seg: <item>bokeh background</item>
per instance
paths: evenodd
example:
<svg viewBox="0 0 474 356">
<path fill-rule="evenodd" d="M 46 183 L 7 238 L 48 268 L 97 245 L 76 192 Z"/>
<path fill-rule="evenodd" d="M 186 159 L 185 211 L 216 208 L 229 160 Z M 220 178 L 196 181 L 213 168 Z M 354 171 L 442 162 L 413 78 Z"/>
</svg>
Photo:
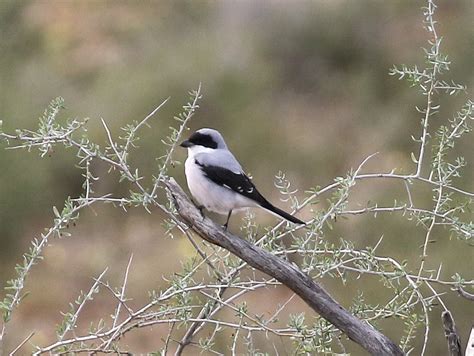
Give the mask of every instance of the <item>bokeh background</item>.
<svg viewBox="0 0 474 356">
<path fill-rule="evenodd" d="M 410 152 L 417 149 L 410 136 L 418 134 L 420 118 L 414 105 L 423 106 L 424 98 L 407 84 L 387 75 L 393 64 L 423 64 L 422 47 L 426 46 L 427 33 L 422 29 L 421 1 L 275 1 L 271 2 L 233 1 L 77 1 L 41 0 L 19 1 L 1 0 L 0 11 L 0 115 L 5 131 L 37 127 L 37 119 L 53 97 L 64 96 L 67 110 L 63 117 L 91 118 L 88 126 L 91 137 L 101 143 L 106 139 L 98 118 L 105 118 L 115 136 L 125 124 L 142 118 L 168 96 L 172 97 L 146 130 L 131 160 L 147 178 L 158 168 L 155 159 L 165 150 L 160 142 L 188 97 L 187 92 L 202 83 L 204 98 L 190 128 L 211 127 L 220 130 L 264 194 L 276 203 L 280 197 L 271 178 L 281 169 L 301 193 L 314 186 L 323 186 L 357 166 L 370 153 L 381 152 L 369 165 L 366 171 L 411 171 Z M 84 213 L 71 238 L 51 241 L 44 258 L 28 279 L 27 290 L 31 293 L 15 313 L 7 345 L 15 345 L 27 335 L 27 330 L 36 330 L 32 342 L 43 345 L 54 337 L 54 325 L 62 320 L 60 313 L 108 265 L 110 282 L 119 283 L 131 252 L 134 256 L 128 288 L 137 305 L 146 300 L 148 290 L 164 287 L 164 277 L 180 269 L 180 263 L 195 253 L 183 237 L 165 238 L 161 225 L 161 216 L 135 208 L 126 213 L 108 206 L 99 206 Z M 64 199 L 80 193 L 82 178 L 72 151 L 58 147 L 50 157 L 40 159 L 38 152 L 2 150 L 0 156 L 0 286 L 10 277 L 32 239 L 52 224 L 52 206 L 62 206 Z M 374 244 L 382 234 L 386 237 L 380 253 L 416 262 L 424 231 L 399 216 L 393 215 L 379 218 L 355 217 L 343 222 L 327 239 L 343 236 L 360 248 Z M 439 1 L 439 32 L 444 38 L 442 47 L 454 63 L 448 77 L 473 88 L 474 28 L 474 5 L 473 1 Z M 462 242 L 449 239 L 449 233 L 440 229 L 429 251 L 433 261 L 442 261 L 445 280 L 457 271 L 472 280 L 474 253 Z M 351 201 L 356 206 L 369 200 L 389 204 L 404 190 L 399 185 L 372 182 L 357 189 Z M 465 341 L 474 318 L 473 306 L 454 295 L 447 299 Z M 163 342 L 149 331 L 126 336 L 136 353 L 159 349 Z M 471 162 L 458 186 L 473 191 L 472 153 L 474 149 L 472 136 L 463 138 L 457 148 Z M 433 320 L 429 355 L 445 354 L 445 342 L 437 311 Z M 116 175 L 107 175 L 106 167 L 97 166 L 94 173 L 106 177 L 96 186 L 99 192 L 127 192 L 128 187 L 117 185 Z M 338 281 L 326 283 L 336 298 L 348 306 L 361 285 L 342 286 Z M 466 100 L 465 94 L 442 100 L 441 118 L 449 118 Z M 86 312 L 93 320 L 115 301 L 100 297 Z M 285 289 L 261 292 L 276 305 L 290 295 Z M 364 293 L 376 303 L 379 289 L 364 281 Z M 183 184 L 183 166 L 177 166 L 169 172 Z M 290 308 L 293 312 L 308 310 L 297 300 Z M 275 219 L 257 212 L 260 222 L 271 224 Z M 386 329 L 387 334 L 397 339 L 399 330 Z M 273 353 L 262 338 L 261 350 Z M 260 295 L 248 297 L 257 305 Z M 177 158 L 185 159 L 185 152 L 177 152 Z M 237 230 L 239 221 L 235 219 L 233 228 Z"/>
</svg>

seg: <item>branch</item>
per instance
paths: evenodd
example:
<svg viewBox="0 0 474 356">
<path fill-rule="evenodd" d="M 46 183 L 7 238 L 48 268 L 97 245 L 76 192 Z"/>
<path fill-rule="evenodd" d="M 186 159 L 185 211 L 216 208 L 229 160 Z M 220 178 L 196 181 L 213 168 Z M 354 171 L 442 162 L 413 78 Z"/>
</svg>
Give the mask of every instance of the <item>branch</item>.
<svg viewBox="0 0 474 356">
<path fill-rule="evenodd" d="M 441 315 L 445 334 L 448 344 L 449 356 L 462 356 L 462 352 L 460 340 L 459 336 L 456 331 L 455 323 L 450 312 L 448 311 L 443 311 Z"/>
<path fill-rule="evenodd" d="M 173 178 L 172 178 L 165 183 L 174 200 L 179 215 L 191 226 L 194 231 L 204 239 L 229 251 L 243 260 L 253 267 L 278 280 L 297 294 L 315 311 L 343 332 L 351 339 L 373 355 L 400 355 L 404 354 L 398 346 L 388 338 L 350 313 L 339 304 L 318 284 L 292 264 L 256 246 L 241 238 L 223 230 L 221 226 L 216 224 L 208 218 L 203 219 L 199 211 L 189 199 Z"/>
<path fill-rule="evenodd" d="M 456 290 L 458 291 L 459 295 L 460 295 L 468 300 L 474 301 L 474 294 L 469 293 L 464 290 L 460 285 Z"/>
</svg>

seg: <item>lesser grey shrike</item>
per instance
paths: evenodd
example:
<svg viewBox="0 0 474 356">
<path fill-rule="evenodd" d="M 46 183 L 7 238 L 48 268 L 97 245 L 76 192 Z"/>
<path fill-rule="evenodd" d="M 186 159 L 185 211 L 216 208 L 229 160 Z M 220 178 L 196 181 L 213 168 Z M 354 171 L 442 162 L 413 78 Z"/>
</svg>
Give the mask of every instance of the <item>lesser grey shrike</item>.
<svg viewBox="0 0 474 356">
<path fill-rule="evenodd" d="M 188 157 L 185 163 L 185 173 L 189 190 L 196 201 L 201 212 L 203 208 L 219 214 L 228 215 L 224 228 L 227 229 L 230 217 L 233 211 L 249 207 L 260 207 L 289 221 L 296 224 L 305 224 L 304 222 L 273 205 L 260 194 L 250 179 L 244 172 L 240 164 L 228 148 L 221 134 L 216 130 L 208 128 L 202 128 L 193 133 L 188 139 L 182 142 L 180 146 L 188 149 Z"/>
</svg>

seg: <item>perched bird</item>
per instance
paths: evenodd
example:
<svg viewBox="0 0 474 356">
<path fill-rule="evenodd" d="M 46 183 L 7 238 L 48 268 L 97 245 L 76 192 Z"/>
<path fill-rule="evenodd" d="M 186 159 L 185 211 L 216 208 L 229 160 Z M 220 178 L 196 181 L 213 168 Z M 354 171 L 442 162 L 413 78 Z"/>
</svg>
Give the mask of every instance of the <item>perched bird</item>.
<svg viewBox="0 0 474 356">
<path fill-rule="evenodd" d="M 304 222 L 274 206 L 260 194 L 254 185 L 244 172 L 240 164 L 228 148 L 221 134 L 216 130 L 208 128 L 202 128 L 193 133 L 188 139 L 182 142 L 180 146 L 188 149 L 188 157 L 185 163 L 185 172 L 189 189 L 197 203 L 201 213 L 203 208 L 219 214 L 227 215 L 227 220 L 224 226 L 226 230 L 233 211 L 249 207 L 260 207 L 289 221 L 296 224 L 305 224 Z"/>
</svg>

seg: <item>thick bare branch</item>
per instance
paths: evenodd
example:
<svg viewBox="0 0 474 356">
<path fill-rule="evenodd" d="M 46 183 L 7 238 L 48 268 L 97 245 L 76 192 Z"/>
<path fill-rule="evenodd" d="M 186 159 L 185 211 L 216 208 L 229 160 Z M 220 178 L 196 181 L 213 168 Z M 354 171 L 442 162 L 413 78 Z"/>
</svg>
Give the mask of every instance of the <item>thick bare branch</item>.
<svg viewBox="0 0 474 356">
<path fill-rule="evenodd" d="M 462 356 L 462 352 L 460 339 L 457 333 L 455 323 L 450 312 L 448 311 L 444 311 L 441 315 L 444 328 L 445 335 L 448 343 L 448 350 L 450 356 Z"/>
<path fill-rule="evenodd" d="M 275 278 L 297 294 L 315 311 L 343 332 L 351 339 L 373 355 L 403 355 L 402 351 L 395 343 L 368 324 L 360 320 L 350 313 L 339 304 L 319 285 L 293 265 L 237 236 L 223 230 L 223 228 L 207 218 L 203 219 L 199 211 L 189 199 L 180 186 L 171 178 L 166 185 L 172 196 L 179 214 L 192 228 L 195 232 L 208 242 L 219 246 L 231 252 L 255 268 Z"/>
</svg>

